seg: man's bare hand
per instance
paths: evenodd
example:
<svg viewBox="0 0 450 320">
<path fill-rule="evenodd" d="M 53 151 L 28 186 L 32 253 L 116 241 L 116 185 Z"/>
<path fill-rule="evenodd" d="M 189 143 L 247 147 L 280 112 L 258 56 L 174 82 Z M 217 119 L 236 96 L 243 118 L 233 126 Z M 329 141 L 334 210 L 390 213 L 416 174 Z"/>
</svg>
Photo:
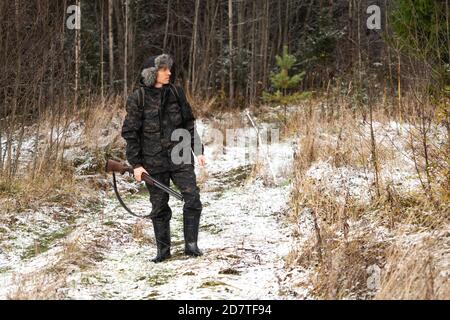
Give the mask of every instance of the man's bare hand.
<svg viewBox="0 0 450 320">
<path fill-rule="evenodd" d="M 148 172 L 142 167 L 138 167 L 134 169 L 134 175 L 135 179 L 139 182 L 141 182 L 142 178 L 142 173 L 144 173 L 144 172 L 148 174 Z"/>
<path fill-rule="evenodd" d="M 204 155 L 198 155 L 197 158 L 198 162 L 200 166 L 204 166 L 206 163 L 206 159 Z"/>
</svg>

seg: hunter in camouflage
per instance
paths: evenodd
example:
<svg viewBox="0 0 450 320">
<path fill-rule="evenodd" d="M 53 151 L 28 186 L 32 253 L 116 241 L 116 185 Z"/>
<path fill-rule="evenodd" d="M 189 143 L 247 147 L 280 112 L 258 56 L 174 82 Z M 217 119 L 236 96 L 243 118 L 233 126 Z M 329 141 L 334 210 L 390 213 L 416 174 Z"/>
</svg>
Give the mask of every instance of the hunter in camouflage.
<svg viewBox="0 0 450 320">
<path fill-rule="evenodd" d="M 195 119 L 190 105 L 187 101 L 182 88 L 174 85 L 174 64 L 170 55 L 163 54 L 147 60 L 141 73 L 140 88 L 134 92 L 128 97 L 126 106 L 127 112 L 122 129 L 122 137 L 127 141 L 126 154 L 128 162 L 133 166 L 136 179 L 140 181 L 142 172 L 146 172 L 165 185 L 169 185 L 171 179 L 184 197 L 183 218 L 184 224 L 185 254 L 193 256 L 203 255 L 197 245 L 199 222 L 202 209 L 202 205 L 194 171 L 194 163 L 193 159 L 188 163 L 173 162 L 172 150 L 180 141 L 172 141 L 172 133 L 178 129 L 186 129 L 190 135 L 191 148 L 197 158 L 200 165 L 205 165 L 205 159 L 203 153 L 204 149 L 195 127 Z M 157 256 L 151 261 L 160 262 L 170 257 L 170 222 L 172 211 L 168 204 L 169 195 L 156 187 L 145 183 L 149 191 L 152 208 L 150 216 L 153 222 L 154 230 L 157 246 Z"/>
</svg>

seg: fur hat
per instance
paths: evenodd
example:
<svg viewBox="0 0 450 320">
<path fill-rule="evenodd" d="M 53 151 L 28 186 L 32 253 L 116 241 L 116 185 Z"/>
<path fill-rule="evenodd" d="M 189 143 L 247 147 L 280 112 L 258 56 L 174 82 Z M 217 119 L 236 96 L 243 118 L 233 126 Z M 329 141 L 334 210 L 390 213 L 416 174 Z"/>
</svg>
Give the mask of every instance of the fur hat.
<svg viewBox="0 0 450 320">
<path fill-rule="evenodd" d="M 160 55 L 151 57 L 144 63 L 143 68 L 141 73 L 142 81 L 146 86 L 150 87 L 155 84 L 157 75 L 157 71 L 161 68 L 167 66 L 171 70 L 173 63 L 173 58 L 168 54 L 162 54 Z"/>
</svg>

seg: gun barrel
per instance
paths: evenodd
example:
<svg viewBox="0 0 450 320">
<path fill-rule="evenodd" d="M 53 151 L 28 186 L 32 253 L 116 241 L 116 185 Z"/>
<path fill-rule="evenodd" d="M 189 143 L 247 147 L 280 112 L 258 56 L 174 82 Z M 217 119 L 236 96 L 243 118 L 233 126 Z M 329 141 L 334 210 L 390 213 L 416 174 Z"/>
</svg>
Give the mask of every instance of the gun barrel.
<svg viewBox="0 0 450 320">
<path fill-rule="evenodd" d="M 168 193 L 176 198 L 181 201 L 183 201 L 183 196 L 178 192 L 167 186 L 163 184 L 157 180 L 153 178 L 149 175 L 145 173 L 142 174 L 142 179 L 146 182 L 150 184 L 153 184 L 164 191 Z"/>
</svg>

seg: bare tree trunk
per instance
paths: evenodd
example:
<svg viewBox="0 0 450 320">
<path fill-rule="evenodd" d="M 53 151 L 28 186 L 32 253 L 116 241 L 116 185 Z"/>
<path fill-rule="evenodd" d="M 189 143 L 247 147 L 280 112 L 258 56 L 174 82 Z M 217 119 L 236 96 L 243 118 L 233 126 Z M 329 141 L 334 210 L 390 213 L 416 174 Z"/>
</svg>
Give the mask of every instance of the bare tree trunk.
<svg viewBox="0 0 450 320">
<path fill-rule="evenodd" d="M 268 55 L 269 21 L 269 0 L 265 0 L 264 2 L 263 9 L 264 14 L 263 15 L 262 39 L 261 49 L 262 53 L 262 80 L 263 88 L 265 88 L 267 84 L 267 74 L 268 64 L 267 66 L 268 59 Z"/>
<path fill-rule="evenodd" d="M 237 26 L 237 58 L 235 61 L 235 69 L 237 68 L 236 65 L 242 67 L 244 59 L 244 50 L 245 46 L 244 43 L 245 33 L 244 31 L 246 26 L 245 15 L 245 2 L 239 1 L 237 4 L 237 19 L 238 17 Z M 237 78 L 237 82 L 235 90 L 235 94 L 238 98 L 245 94 L 246 87 L 243 86 L 248 82 L 243 79 L 242 80 L 243 74 L 241 71 Z"/>
<path fill-rule="evenodd" d="M 181 29 L 181 23 L 180 19 L 177 19 L 177 32 L 180 36 L 182 32 Z M 177 37 L 177 42 L 176 49 L 178 48 L 182 48 L 182 41 L 181 37 Z M 180 0 L 177 0 L 177 5 L 176 3 L 177 9 L 177 13 L 180 9 Z M 184 80 L 185 82 L 190 80 L 189 79 L 190 73 L 190 69 L 188 69 L 188 75 L 187 80 L 185 76 Z M 180 57 L 180 62 L 178 63 L 182 63 L 181 60 L 180 54 L 178 54 L 178 50 L 176 50 L 177 57 Z"/>
<path fill-rule="evenodd" d="M 220 6 L 221 10 L 220 11 L 220 18 L 219 37 L 219 51 L 221 56 L 223 55 L 224 51 L 224 35 L 223 28 L 220 26 L 223 26 L 224 8 L 223 6 Z M 220 76 L 221 91 L 224 95 L 225 91 L 225 81 L 226 83 L 225 76 L 225 71 L 224 73 L 221 69 Z M 220 5 L 220 0 L 219 3 Z"/>
<path fill-rule="evenodd" d="M 244 25 L 244 18 L 245 4 L 243 1 L 239 1 L 237 4 L 237 49 L 240 50 L 243 48 L 243 43 L 244 31 L 243 33 Z"/>
<path fill-rule="evenodd" d="M 80 76 L 80 64 L 81 38 L 80 31 L 77 27 L 75 30 L 76 43 L 75 48 L 75 87 L 74 106 L 74 110 L 75 112 L 76 108 L 78 101 L 79 88 Z M 76 4 L 77 4 L 78 8 L 80 8 L 80 0 L 77 0 Z"/>
<path fill-rule="evenodd" d="M 397 59 L 398 57 L 397 66 L 397 85 L 398 109 L 398 113 L 400 117 L 401 120 L 402 118 L 402 108 L 401 89 L 401 58 L 400 51 L 401 50 L 397 49 Z"/>
<path fill-rule="evenodd" d="M 34 138 L 35 136 L 35 145 L 33 154 L 33 158 L 32 175 L 31 173 L 32 180 L 34 180 L 36 173 L 37 161 L 39 157 L 39 139 L 41 122 L 40 120 L 42 116 L 42 105 L 41 100 L 43 87 L 41 86 L 40 88 L 38 104 L 38 118 L 36 132 Z M 51 75 L 52 79 L 51 80 L 52 84 L 51 85 L 53 88 L 53 77 L 54 67 L 53 69 L 54 60 L 52 60 Z M 44 72 L 43 68 L 41 72 Z M 52 104 L 54 103 L 52 98 Z"/>
<path fill-rule="evenodd" d="M 99 46 L 100 46 L 99 50 L 100 60 L 99 58 L 100 66 L 100 81 L 101 99 L 102 107 L 103 109 L 105 104 L 104 93 L 104 56 L 103 48 L 104 44 L 104 23 L 103 25 L 104 17 L 104 1 L 100 1 L 100 42 Z"/>
<path fill-rule="evenodd" d="M 168 0 L 167 6 L 166 17 L 166 21 L 164 37 L 163 46 L 163 50 L 165 53 L 167 46 L 168 28 L 169 26 L 170 12 L 171 0 Z"/>
<path fill-rule="evenodd" d="M 113 76 L 114 65 L 113 44 L 113 28 L 112 24 L 113 6 L 113 0 L 109 0 L 108 3 L 108 22 L 109 42 L 109 80 L 110 90 L 113 89 Z"/>
<path fill-rule="evenodd" d="M 124 41 L 124 68 L 124 93 L 123 100 L 124 98 L 124 103 L 126 103 L 127 95 L 127 81 L 128 53 L 128 20 L 129 0 L 125 0 L 125 20 Z"/>
<path fill-rule="evenodd" d="M 16 75 L 14 87 L 14 94 L 13 99 L 11 116 L 8 122 L 7 147 L 7 158 L 6 169 L 8 172 L 8 179 L 12 179 L 13 173 L 13 153 L 12 155 L 13 134 L 15 127 L 16 115 L 18 104 L 19 87 L 20 83 L 21 71 L 21 52 L 22 51 L 18 50 L 16 64 Z M 19 35 L 20 25 L 20 5 L 19 0 L 15 0 L 15 26 L 16 42 L 17 46 L 21 46 L 21 40 Z"/>
<path fill-rule="evenodd" d="M 124 2 L 121 0 L 113 1 L 114 7 L 114 15 L 116 23 L 117 29 L 116 39 L 117 47 L 117 52 L 118 52 L 116 60 L 116 67 L 117 71 L 116 74 L 123 75 L 124 59 L 124 45 L 125 39 L 124 35 L 125 35 L 124 27 L 125 23 L 124 18 L 125 12 L 122 3 Z"/>
<path fill-rule="evenodd" d="M 200 54 L 200 58 L 198 63 L 197 72 L 196 70 L 197 76 L 196 86 L 201 92 L 203 96 L 205 93 L 205 85 L 207 78 L 207 66 L 209 57 L 211 53 L 208 51 L 202 51 Z M 199 30 L 205 30 L 205 32 L 199 32 L 199 36 L 198 41 L 200 49 L 198 50 L 203 50 L 202 44 L 208 47 L 207 41 L 209 32 L 211 30 L 209 25 L 209 21 L 208 16 L 209 18 L 211 10 L 210 7 L 211 1 L 204 2 L 204 6 L 201 11 L 203 12 L 203 18 L 199 23 Z"/>
<path fill-rule="evenodd" d="M 450 53 L 450 35 L 449 26 L 450 28 L 449 21 L 449 5 L 448 0 L 446 0 L 446 23 L 447 41 L 447 52 Z"/>
<path fill-rule="evenodd" d="M 282 3 L 284 3 L 284 1 L 280 0 L 278 0 L 278 39 L 277 48 L 277 52 L 280 52 L 282 49 L 283 34 L 282 19 Z"/>
<path fill-rule="evenodd" d="M 214 64 L 210 65 L 211 57 L 214 57 L 215 53 L 214 46 L 215 42 L 214 40 L 215 22 L 217 17 L 220 1 L 214 1 L 216 0 L 208 2 L 211 4 L 211 8 L 210 12 L 212 12 L 210 19 L 210 24 L 206 30 L 209 30 L 205 38 L 206 47 L 205 52 L 208 53 L 204 59 L 202 70 L 206 70 L 203 73 L 205 78 L 204 87 L 206 91 L 209 97 L 210 91 L 210 81 L 211 77 L 215 75 L 213 68 Z M 204 19 L 207 20 L 207 18 Z"/>
<path fill-rule="evenodd" d="M 284 25 L 283 41 L 286 46 L 289 42 L 289 28 L 290 10 L 290 0 L 287 0 L 285 3 L 286 5 Z"/>
<path fill-rule="evenodd" d="M 255 67 L 256 45 L 256 26 L 255 28 L 256 22 L 252 20 L 251 35 L 251 43 L 250 50 L 251 54 L 250 73 L 250 89 L 249 87 L 250 93 L 250 98 L 249 100 L 251 106 L 255 103 L 256 91 Z M 253 2 L 253 6 L 252 10 L 253 16 L 256 16 L 256 2 Z"/>
<path fill-rule="evenodd" d="M 135 43 L 135 39 L 137 32 L 137 24 L 136 22 L 138 18 L 136 17 L 137 13 L 136 8 L 137 5 L 135 0 L 134 2 L 130 2 L 133 4 L 129 19 L 129 31 L 128 42 L 129 42 L 128 46 L 130 54 L 129 63 L 131 65 L 131 69 L 132 75 L 131 73 L 132 84 L 133 84 L 132 88 L 134 88 L 135 83 L 136 79 L 136 74 L 138 71 L 134 68 L 136 59 L 136 55 L 135 53 L 136 49 L 134 43 Z"/>
<path fill-rule="evenodd" d="M 438 11 L 439 9 L 437 5 L 435 7 L 435 27 L 436 39 L 439 39 L 439 27 L 441 23 L 441 22 L 439 19 L 439 13 Z M 440 46 L 436 46 L 435 48 L 436 50 L 436 54 L 439 62 L 440 60 L 441 62 L 441 51 Z"/>
<path fill-rule="evenodd" d="M 229 107 L 232 107 L 234 102 L 233 100 L 234 98 L 234 93 L 233 72 L 233 4 L 232 0 L 228 0 L 228 18 L 229 40 L 229 60 L 230 64 L 229 71 Z"/>
<path fill-rule="evenodd" d="M 357 19 L 357 28 L 358 44 L 357 48 L 358 50 L 358 75 L 359 85 L 362 85 L 362 64 L 361 45 L 361 41 L 360 18 L 360 14 L 358 14 L 360 11 L 360 1 L 358 1 L 357 4 L 357 15 L 356 13 Z"/>
<path fill-rule="evenodd" d="M 368 101 L 369 106 L 370 128 L 371 144 L 371 148 L 372 162 L 374 170 L 375 176 L 375 183 L 376 191 L 378 198 L 381 196 L 380 191 L 380 185 L 379 170 L 378 155 L 376 147 L 376 142 L 373 125 L 373 108 L 371 100 L 372 100 L 369 96 L 369 103 Z"/>
<path fill-rule="evenodd" d="M 217 43 L 216 31 L 217 29 L 215 22 L 216 22 L 219 11 L 220 5 L 220 1 L 213 0 L 213 4 L 215 8 L 214 11 L 214 17 L 211 18 L 211 30 L 209 38 L 209 42 L 211 42 L 211 52 L 212 56 L 209 62 L 208 69 L 209 72 L 207 84 L 208 84 L 208 96 L 212 94 L 215 95 L 216 93 L 216 64 L 213 60 L 211 63 L 211 60 L 216 58 L 218 54 L 216 49 Z M 220 24 L 218 28 L 221 28 Z"/>
<path fill-rule="evenodd" d="M 392 65 L 391 54 L 390 47 L 389 45 L 385 45 L 385 46 L 387 53 L 387 61 L 389 73 L 389 83 L 390 93 L 392 93 L 393 80 Z M 389 25 L 388 14 L 386 14 L 385 17 L 385 26 L 386 30 L 389 30 Z M 388 12 L 387 1 L 388 0 L 385 0 L 385 12 Z"/>
<path fill-rule="evenodd" d="M 194 92 L 196 91 L 196 76 L 195 72 L 196 68 L 196 51 L 197 37 L 198 21 L 199 7 L 200 1 L 196 0 L 195 5 L 195 13 L 193 29 L 190 52 L 189 63 L 189 77 L 191 91 Z"/>
<path fill-rule="evenodd" d="M 428 138 L 427 136 L 431 125 L 431 121 L 428 119 L 430 118 L 425 115 L 425 108 L 423 104 L 421 106 L 422 110 L 421 119 L 421 128 L 422 140 L 422 144 L 424 151 L 425 169 L 427 180 L 428 186 L 428 190 L 431 194 L 431 185 L 432 179 L 430 171 L 431 167 L 430 168 L 429 153 Z"/>
<path fill-rule="evenodd" d="M 0 179 L 3 173 L 3 154 L 2 137 L 4 128 L 3 121 L 3 116 L 0 112 Z M 6 93 L 5 95 L 5 100 L 6 98 Z"/>
</svg>

